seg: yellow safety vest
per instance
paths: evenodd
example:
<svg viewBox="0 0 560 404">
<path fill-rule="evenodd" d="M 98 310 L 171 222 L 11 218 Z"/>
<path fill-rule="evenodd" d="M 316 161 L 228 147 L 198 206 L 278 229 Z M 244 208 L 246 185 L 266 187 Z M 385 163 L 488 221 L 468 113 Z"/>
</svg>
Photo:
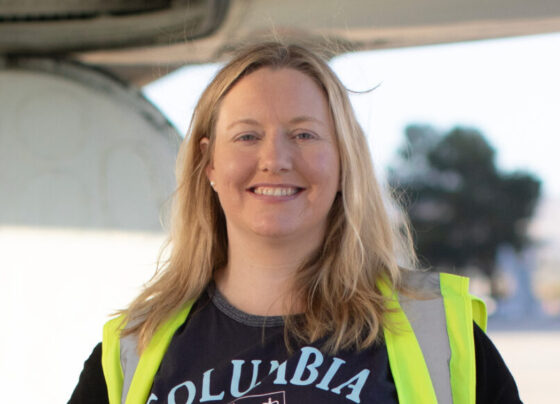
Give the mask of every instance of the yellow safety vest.
<svg viewBox="0 0 560 404">
<path fill-rule="evenodd" d="M 468 278 L 447 274 L 412 272 L 404 280 L 417 290 L 430 293 L 428 298 L 411 300 L 398 295 L 388 286 L 383 283 L 379 283 L 380 291 L 389 299 L 389 313 L 387 319 L 391 327 L 383 330 L 390 365 L 400 404 L 433 404 L 437 403 L 476 404 L 476 369 L 473 330 L 473 320 L 484 330 L 486 329 L 486 308 L 482 301 L 469 294 L 468 287 Z M 102 363 L 110 404 L 145 404 L 147 400 L 157 371 L 174 333 L 185 321 L 193 304 L 188 304 L 159 327 L 139 358 L 136 353 L 134 336 L 121 339 L 120 334 L 123 326 L 121 317 L 107 321 L 103 330 Z"/>
</svg>

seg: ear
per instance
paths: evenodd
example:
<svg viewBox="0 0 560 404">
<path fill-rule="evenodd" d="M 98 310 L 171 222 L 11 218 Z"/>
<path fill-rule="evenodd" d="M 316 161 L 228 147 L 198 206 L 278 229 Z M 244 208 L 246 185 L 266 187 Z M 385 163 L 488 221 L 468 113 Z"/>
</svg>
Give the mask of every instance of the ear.
<svg viewBox="0 0 560 404">
<path fill-rule="evenodd" d="M 200 141 L 199 145 L 200 147 L 201 152 L 203 155 L 207 153 L 209 153 L 209 140 L 207 137 L 203 137 Z M 211 158 L 209 163 L 205 168 L 206 175 L 209 181 L 211 181 L 211 173 L 213 170 L 213 164 L 211 160 Z"/>
<path fill-rule="evenodd" d="M 202 154 L 206 154 L 206 153 L 208 150 L 209 144 L 209 140 L 207 137 L 203 137 L 200 141 L 199 145 Z"/>
</svg>

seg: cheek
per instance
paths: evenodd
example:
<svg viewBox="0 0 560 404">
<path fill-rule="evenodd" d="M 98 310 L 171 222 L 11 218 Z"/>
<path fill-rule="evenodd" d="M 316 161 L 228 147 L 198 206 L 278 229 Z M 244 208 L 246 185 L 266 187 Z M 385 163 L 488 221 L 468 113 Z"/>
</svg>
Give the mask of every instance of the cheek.
<svg viewBox="0 0 560 404">
<path fill-rule="evenodd" d="M 324 192 L 329 192 L 336 191 L 338 188 L 340 167 L 338 153 L 330 150 L 325 151 L 319 151 L 315 153 L 312 158 L 308 160 L 307 169 L 311 178 L 316 182 L 322 184 Z"/>
<path fill-rule="evenodd" d="M 219 181 L 222 186 L 229 188 L 241 186 L 249 181 L 254 171 L 251 159 L 243 156 L 239 156 L 223 155 L 223 158 L 219 161 L 215 162 L 216 181 Z"/>
</svg>

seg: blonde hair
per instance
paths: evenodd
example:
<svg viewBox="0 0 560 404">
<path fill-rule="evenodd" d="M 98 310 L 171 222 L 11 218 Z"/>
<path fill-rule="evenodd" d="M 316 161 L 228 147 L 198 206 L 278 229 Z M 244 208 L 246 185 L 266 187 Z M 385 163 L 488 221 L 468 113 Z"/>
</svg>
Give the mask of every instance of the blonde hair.
<svg viewBox="0 0 560 404">
<path fill-rule="evenodd" d="M 325 93 L 333 118 L 340 156 L 341 176 L 341 191 L 336 197 L 330 212 L 323 244 L 298 270 L 295 294 L 307 304 L 303 318 L 286 317 L 286 335 L 307 343 L 325 338 L 324 349 L 333 352 L 346 348 L 362 349 L 371 345 L 379 338 L 385 311 L 385 301 L 376 284 L 381 277 L 398 289 L 400 282 L 400 272 L 396 256 L 413 266 L 414 255 L 407 227 L 398 227 L 389 220 L 380 187 L 375 177 L 366 139 L 354 115 L 346 90 L 326 62 L 312 52 L 300 46 L 270 42 L 251 46 L 244 49 L 219 71 L 202 95 L 195 109 L 187 136 L 179 151 L 176 172 L 178 186 L 173 201 L 169 239 L 170 255 L 144 290 L 123 313 L 135 324 L 124 330 L 125 334 L 137 333 L 139 350 L 145 347 L 160 324 L 186 303 L 199 297 L 211 281 L 214 271 L 227 265 L 228 245 L 224 213 L 205 176 L 205 167 L 209 164 L 215 137 L 215 125 L 221 101 L 231 88 L 243 77 L 263 67 L 275 69 L 290 68 L 304 73 L 314 80 Z M 200 141 L 205 137 L 209 138 L 208 153 L 201 152 Z"/>
</svg>

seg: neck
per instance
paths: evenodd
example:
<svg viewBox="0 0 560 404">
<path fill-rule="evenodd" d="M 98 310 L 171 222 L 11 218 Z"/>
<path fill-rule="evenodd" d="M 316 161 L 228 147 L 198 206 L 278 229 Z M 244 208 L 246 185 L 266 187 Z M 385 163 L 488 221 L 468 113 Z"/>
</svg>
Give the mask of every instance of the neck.
<svg viewBox="0 0 560 404">
<path fill-rule="evenodd" d="M 314 241 L 308 239 L 304 242 L 286 239 L 272 239 L 267 237 L 251 236 L 244 236 L 237 234 L 233 234 L 228 230 L 228 238 L 229 246 L 227 266 L 216 273 L 215 280 L 220 291 L 233 306 L 249 314 L 269 316 L 294 314 L 303 311 L 303 303 L 295 295 L 295 280 L 296 274 L 301 265 L 319 245 L 322 239 Z"/>
</svg>

